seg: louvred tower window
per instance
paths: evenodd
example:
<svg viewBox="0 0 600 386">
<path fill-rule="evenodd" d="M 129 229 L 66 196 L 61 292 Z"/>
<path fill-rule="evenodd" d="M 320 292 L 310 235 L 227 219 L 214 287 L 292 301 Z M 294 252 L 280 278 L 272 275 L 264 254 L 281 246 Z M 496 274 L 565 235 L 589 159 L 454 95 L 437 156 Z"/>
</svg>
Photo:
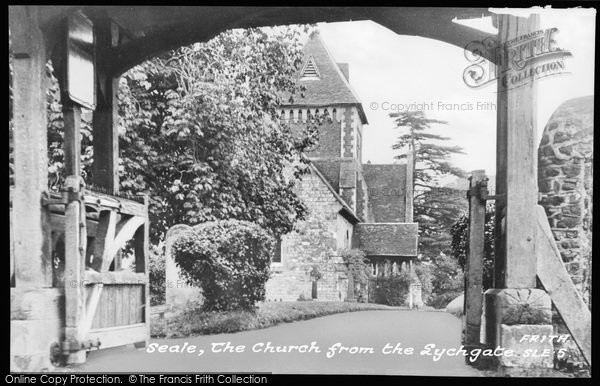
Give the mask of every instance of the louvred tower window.
<svg viewBox="0 0 600 386">
<path fill-rule="evenodd" d="M 301 79 L 305 80 L 306 79 L 318 79 L 320 78 L 320 74 L 318 68 L 315 63 L 314 58 L 310 56 L 304 66 L 301 73 Z"/>
</svg>

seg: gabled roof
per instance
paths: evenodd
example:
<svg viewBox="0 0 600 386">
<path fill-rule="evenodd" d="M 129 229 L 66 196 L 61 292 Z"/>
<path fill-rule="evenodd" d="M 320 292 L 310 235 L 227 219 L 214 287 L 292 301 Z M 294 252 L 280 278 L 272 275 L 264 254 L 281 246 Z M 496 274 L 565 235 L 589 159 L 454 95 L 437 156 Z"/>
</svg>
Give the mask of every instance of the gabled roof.
<svg viewBox="0 0 600 386">
<path fill-rule="evenodd" d="M 291 104 L 285 103 L 289 106 L 314 106 L 316 107 L 342 105 L 355 105 L 358 109 L 363 124 L 368 123 L 360 100 L 348 81 L 342 70 L 331 54 L 321 37 L 316 30 L 310 37 L 304 48 L 304 62 L 301 70 L 297 75 L 299 84 L 305 87 L 304 98 L 297 93 L 294 97 L 294 102 Z M 308 69 L 309 76 L 304 76 Z M 315 72 L 318 76 L 314 76 Z"/>
</svg>

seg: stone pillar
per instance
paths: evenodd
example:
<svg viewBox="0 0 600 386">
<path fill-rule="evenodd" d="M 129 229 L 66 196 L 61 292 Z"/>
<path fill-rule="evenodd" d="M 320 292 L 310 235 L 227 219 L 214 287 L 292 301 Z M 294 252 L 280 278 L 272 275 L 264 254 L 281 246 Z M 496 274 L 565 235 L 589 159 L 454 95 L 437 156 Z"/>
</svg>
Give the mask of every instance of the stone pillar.
<svg viewBox="0 0 600 386">
<path fill-rule="evenodd" d="M 13 252 L 14 287 L 10 289 L 10 372 L 27 372 L 49 370 L 53 367 L 50 356 L 52 343 L 59 343 L 64 325 L 64 297 L 61 289 L 52 288 L 52 264 L 50 254 L 50 229 L 49 212 L 42 204 L 43 193 L 47 188 L 47 163 L 46 100 L 47 83 L 46 71 L 47 53 L 44 36 L 40 27 L 39 7 L 29 6 L 9 6 L 9 30 L 13 55 L 12 66 L 15 186 L 12 196 L 12 208 L 10 229 Z"/>
<path fill-rule="evenodd" d="M 14 251 L 15 287 L 52 287 L 52 268 L 50 256 L 50 235 L 49 212 L 41 205 L 43 192 L 47 190 L 47 141 L 46 92 L 47 88 L 46 67 L 47 58 L 43 35 L 38 24 L 38 11 L 37 7 L 15 6 L 9 8 L 11 43 L 13 54 L 13 107 L 15 184 L 13 198 L 13 221 L 11 225 L 14 239 Z"/>
<path fill-rule="evenodd" d="M 496 256 L 494 288 L 485 293 L 486 341 L 492 348 L 501 347 L 514 352 L 512 356 L 504 355 L 497 358 L 500 375 L 539 375 L 552 368 L 554 355 L 552 343 L 532 343 L 527 339 L 527 335 L 552 335 L 551 302 L 545 291 L 536 289 L 537 260 L 535 252 L 536 212 L 537 197 L 535 144 L 536 124 L 536 82 L 532 80 L 518 88 L 508 88 L 503 80 L 523 71 L 528 73 L 530 64 L 523 69 L 515 68 L 511 60 L 511 51 L 517 50 L 513 39 L 539 30 L 539 15 L 531 15 L 527 18 L 504 14 L 494 16 L 498 32 L 498 64 L 497 159 L 496 194 L 500 197 L 496 201 Z M 537 349 L 537 354 L 546 353 L 547 357 L 526 355 Z"/>
<path fill-rule="evenodd" d="M 174 243 L 182 233 L 193 231 L 193 228 L 187 225 L 179 224 L 170 228 L 165 237 L 165 274 L 166 296 L 166 305 L 183 305 L 195 299 L 200 299 L 201 293 L 199 288 L 188 285 L 183 276 L 172 255 L 172 247 Z"/>
<path fill-rule="evenodd" d="M 531 342 L 529 338 L 536 335 L 541 336 L 548 336 L 553 335 L 551 303 L 550 298 L 544 290 L 538 289 L 492 289 L 487 291 L 485 295 L 486 343 L 493 348 L 498 346 L 516 351 L 513 357 L 503 356 L 498 358 L 499 369 L 502 375 L 536 375 L 543 374 L 543 369 L 552 369 L 554 359 L 554 351 L 552 342 Z M 527 356 L 526 350 L 537 350 L 537 355 L 548 354 L 541 357 Z"/>
</svg>

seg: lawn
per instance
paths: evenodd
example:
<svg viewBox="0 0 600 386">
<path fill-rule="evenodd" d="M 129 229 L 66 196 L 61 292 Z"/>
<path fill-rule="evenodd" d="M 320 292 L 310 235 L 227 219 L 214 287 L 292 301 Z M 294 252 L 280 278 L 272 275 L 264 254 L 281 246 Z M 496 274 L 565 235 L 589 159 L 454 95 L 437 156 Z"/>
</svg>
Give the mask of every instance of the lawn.
<svg viewBox="0 0 600 386">
<path fill-rule="evenodd" d="M 264 328 L 283 323 L 309 319 L 338 313 L 369 310 L 390 310 L 399 308 L 369 303 L 309 301 L 297 301 L 295 302 L 267 302 L 259 304 L 256 312 L 246 311 L 214 312 L 202 312 L 198 306 L 181 307 L 165 313 L 163 318 L 156 315 L 151 318 L 151 337 L 168 338 L 174 338 L 223 333 L 227 333 Z"/>
</svg>

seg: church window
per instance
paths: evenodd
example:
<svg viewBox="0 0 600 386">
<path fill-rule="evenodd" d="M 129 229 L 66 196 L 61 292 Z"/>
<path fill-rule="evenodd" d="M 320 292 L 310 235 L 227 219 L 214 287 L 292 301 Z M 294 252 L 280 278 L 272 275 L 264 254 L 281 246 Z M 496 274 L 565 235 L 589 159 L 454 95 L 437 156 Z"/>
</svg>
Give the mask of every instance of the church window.
<svg viewBox="0 0 600 386">
<path fill-rule="evenodd" d="M 274 247 L 271 263 L 281 263 L 282 259 L 282 243 L 281 239 L 278 239 L 275 244 Z"/>
</svg>

